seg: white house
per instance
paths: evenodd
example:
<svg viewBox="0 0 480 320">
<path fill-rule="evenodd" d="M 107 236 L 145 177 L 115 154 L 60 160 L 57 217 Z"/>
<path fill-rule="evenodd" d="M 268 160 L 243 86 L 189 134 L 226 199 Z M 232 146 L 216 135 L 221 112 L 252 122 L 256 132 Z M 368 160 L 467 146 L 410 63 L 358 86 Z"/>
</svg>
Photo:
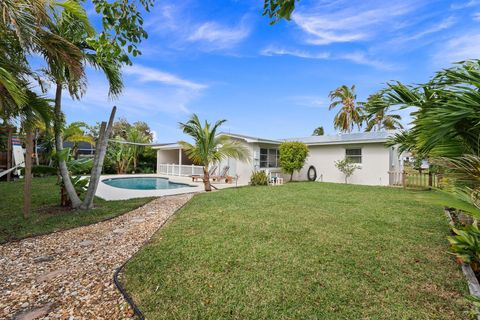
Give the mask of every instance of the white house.
<svg viewBox="0 0 480 320">
<path fill-rule="evenodd" d="M 344 182 L 344 176 L 335 166 L 335 161 L 348 157 L 356 163 L 359 168 L 348 181 L 355 184 L 376 185 L 388 185 L 392 183 L 389 177 L 389 172 L 397 172 L 401 170 L 402 164 L 395 148 L 385 146 L 386 139 L 394 133 L 390 132 L 364 132 L 356 133 L 281 139 L 275 140 L 230 133 L 222 133 L 244 144 L 250 152 L 250 159 L 246 161 L 240 161 L 229 159 L 217 165 L 218 170 L 229 165 L 229 175 L 237 178 L 239 184 L 247 184 L 253 171 L 258 170 L 266 170 L 275 175 L 282 175 L 279 165 L 279 145 L 285 141 L 298 141 L 303 142 L 309 147 L 309 155 L 304 166 L 300 172 L 294 174 L 294 180 L 307 180 L 309 175 L 313 178 L 313 169 L 308 170 L 313 166 L 316 172 L 316 180 L 327 182 Z M 193 165 L 179 144 L 174 143 L 155 147 L 157 151 L 157 174 L 189 176 L 203 173 L 201 167 Z"/>
</svg>

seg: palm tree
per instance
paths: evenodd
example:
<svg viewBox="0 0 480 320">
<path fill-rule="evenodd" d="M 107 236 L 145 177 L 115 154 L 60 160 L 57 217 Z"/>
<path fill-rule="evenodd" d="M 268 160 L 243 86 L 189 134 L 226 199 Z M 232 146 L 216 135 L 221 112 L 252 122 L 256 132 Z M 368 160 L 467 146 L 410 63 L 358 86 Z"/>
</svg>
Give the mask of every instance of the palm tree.
<svg viewBox="0 0 480 320">
<path fill-rule="evenodd" d="M 202 125 L 197 115 L 193 114 L 189 120 L 185 123 L 179 123 L 180 127 L 184 133 L 192 137 L 195 143 L 193 144 L 183 141 L 178 142 L 185 151 L 190 160 L 198 165 L 202 165 L 204 175 L 203 179 L 205 191 L 211 191 L 211 187 L 209 173 L 209 168 L 211 164 L 229 158 L 244 160 L 249 157 L 249 151 L 240 143 L 231 139 L 225 135 L 218 135 L 217 130 L 227 120 L 219 120 L 212 125 L 206 121 Z"/>
<path fill-rule="evenodd" d="M 117 96 L 122 91 L 123 86 L 120 69 L 120 62 L 123 56 L 121 55 L 115 60 L 106 60 L 100 57 L 92 46 L 84 40 L 93 36 L 95 32 L 89 21 L 85 10 L 79 4 L 75 15 L 65 10 L 58 12 L 54 12 L 54 23 L 49 23 L 49 30 L 51 34 L 63 39 L 67 39 L 71 45 L 71 49 L 72 57 L 76 64 L 80 64 L 81 68 L 72 68 L 72 65 L 64 57 L 53 54 L 49 51 L 43 49 L 42 54 L 48 63 L 48 68 L 46 72 L 56 86 L 55 95 L 55 106 L 54 110 L 55 114 L 54 123 L 55 143 L 57 152 L 61 153 L 63 149 L 62 129 L 64 120 L 61 106 L 62 94 L 63 88 L 67 89 L 72 98 L 79 99 L 86 89 L 85 68 L 85 64 L 89 64 L 95 68 L 103 71 L 109 83 L 109 96 Z M 82 203 L 76 192 L 69 175 L 67 166 L 64 159 L 59 159 L 59 168 L 62 179 L 73 208 L 81 207 Z M 95 181 L 99 179 L 91 179 L 91 181 Z"/>
<path fill-rule="evenodd" d="M 128 146 L 130 147 L 132 151 L 133 171 L 136 172 L 137 165 L 139 154 L 143 149 L 145 147 L 141 144 L 146 144 L 150 141 L 150 137 L 145 134 L 144 131 L 139 130 L 137 127 L 133 126 L 128 129 L 128 130 L 126 134 L 127 135 L 127 139 L 126 140 L 132 143 Z"/>
<path fill-rule="evenodd" d="M 340 105 L 341 107 L 340 111 L 335 115 L 334 122 L 334 127 L 339 130 L 343 132 L 351 132 L 355 125 L 357 125 L 359 129 L 363 120 L 361 108 L 356 105 L 356 100 L 355 85 L 352 85 L 350 89 L 345 85 L 343 85 L 338 88 L 334 90 L 329 93 L 329 97 L 332 101 L 329 107 L 329 111 L 333 109 Z"/>
<path fill-rule="evenodd" d="M 318 127 L 314 130 L 312 135 L 315 136 L 320 136 L 324 135 L 324 130 L 323 126 L 319 126 L 321 127 Z"/>
<path fill-rule="evenodd" d="M 369 96 L 366 102 L 360 104 L 364 109 L 365 113 L 364 117 L 365 117 L 366 126 L 365 131 L 370 132 L 368 131 L 377 130 L 379 131 L 384 130 L 388 130 L 403 129 L 403 125 L 401 123 L 401 116 L 397 114 L 393 114 L 389 113 L 389 104 L 384 97 L 382 92 L 378 92 Z"/>
</svg>

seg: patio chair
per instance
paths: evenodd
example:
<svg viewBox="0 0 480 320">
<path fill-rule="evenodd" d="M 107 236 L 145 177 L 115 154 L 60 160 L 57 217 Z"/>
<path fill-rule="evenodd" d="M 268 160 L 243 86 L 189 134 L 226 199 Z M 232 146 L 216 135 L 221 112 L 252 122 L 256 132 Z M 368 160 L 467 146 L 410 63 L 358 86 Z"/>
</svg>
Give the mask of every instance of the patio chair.
<svg viewBox="0 0 480 320">
<path fill-rule="evenodd" d="M 227 175 L 230 168 L 229 166 L 225 166 L 222 170 L 219 175 L 213 176 L 212 175 L 212 180 L 218 182 L 222 181 L 220 180 L 225 180 L 225 183 L 229 183 L 233 182 L 233 177 Z"/>
<path fill-rule="evenodd" d="M 203 174 L 201 175 L 193 175 L 191 176 L 192 180 L 192 182 L 195 182 L 199 180 L 203 180 L 204 175 Z M 209 175 L 210 177 L 213 176 L 217 168 L 217 166 L 215 165 L 211 167 L 209 171 Z"/>
</svg>

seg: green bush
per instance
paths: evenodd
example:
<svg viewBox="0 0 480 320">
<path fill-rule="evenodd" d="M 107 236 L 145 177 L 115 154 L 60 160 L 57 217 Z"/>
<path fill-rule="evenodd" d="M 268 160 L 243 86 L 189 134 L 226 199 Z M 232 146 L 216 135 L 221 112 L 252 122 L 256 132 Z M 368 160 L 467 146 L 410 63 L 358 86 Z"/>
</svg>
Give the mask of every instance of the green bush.
<svg viewBox="0 0 480 320">
<path fill-rule="evenodd" d="M 57 174 L 57 168 L 44 165 L 40 165 L 36 166 L 33 166 L 32 169 L 32 173 L 34 177 L 38 177 L 53 176 Z M 23 167 L 21 170 L 21 174 L 23 175 L 25 174 L 25 170 Z"/>
<path fill-rule="evenodd" d="M 279 160 L 281 169 L 285 173 L 290 174 L 290 181 L 292 181 L 294 171 L 299 171 L 303 168 L 304 164 L 309 152 L 307 145 L 301 142 L 292 141 L 290 142 L 284 142 L 280 145 L 279 149 L 280 153 L 280 158 Z"/>
<path fill-rule="evenodd" d="M 456 257 L 458 262 L 470 264 L 475 272 L 480 271 L 480 230 L 476 222 L 472 224 L 462 228 L 451 228 L 456 235 L 448 237 L 451 247 L 451 251 Z"/>
<path fill-rule="evenodd" d="M 250 185 L 253 186 L 268 185 L 268 177 L 265 171 L 263 170 L 259 171 L 257 171 L 253 172 L 250 178 Z"/>
</svg>

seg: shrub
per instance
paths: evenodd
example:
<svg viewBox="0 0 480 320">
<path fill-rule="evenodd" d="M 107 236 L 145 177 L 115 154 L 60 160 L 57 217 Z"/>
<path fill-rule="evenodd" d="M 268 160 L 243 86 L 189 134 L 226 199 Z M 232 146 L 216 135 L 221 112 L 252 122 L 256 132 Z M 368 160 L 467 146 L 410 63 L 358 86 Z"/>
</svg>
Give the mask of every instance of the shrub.
<svg viewBox="0 0 480 320">
<path fill-rule="evenodd" d="M 463 228 L 452 228 L 453 232 L 457 235 L 448 237 L 451 247 L 451 251 L 456 257 L 458 262 L 470 264 L 475 272 L 478 272 L 480 269 L 480 230 L 476 222 L 471 225 L 469 225 Z"/>
<path fill-rule="evenodd" d="M 33 166 L 32 169 L 32 173 L 34 177 L 39 177 L 52 176 L 57 174 L 57 168 L 44 165 L 40 165 L 36 166 Z M 25 170 L 23 167 L 21 170 L 21 174 L 23 175 L 25 174 Z"/>
<path fill-rule="evenodd" d="M 250 179 L 250 185 L 253 186 L 268 185 L 268 177 L 265 171 L 263 170 L 259 171 L 254 171 L 251 176 Z"/>
<path fill-rule="evenodd" d="M 279 152 L 280 150 L 280 166 L 283 172 L 290 174 L 290 181 L 292 181 L 294 171 L 298 171 L 302 169 L 304 165 L 309 152 L 307 145 L 301 142 L 285 142 L 280 145 Z"/>
<path fill-rule="evenodd" d="M 339 171 L 341 171 L 345 176 L 345 183 L 348 183 L 348 178 L 353 175 L 354 171 L 357 169 L 362 169 L 359 167 L 348 158 L 344 158 L 344 159 L 336 161 L 335 160 L 335 165 Z"/>
</svg>

